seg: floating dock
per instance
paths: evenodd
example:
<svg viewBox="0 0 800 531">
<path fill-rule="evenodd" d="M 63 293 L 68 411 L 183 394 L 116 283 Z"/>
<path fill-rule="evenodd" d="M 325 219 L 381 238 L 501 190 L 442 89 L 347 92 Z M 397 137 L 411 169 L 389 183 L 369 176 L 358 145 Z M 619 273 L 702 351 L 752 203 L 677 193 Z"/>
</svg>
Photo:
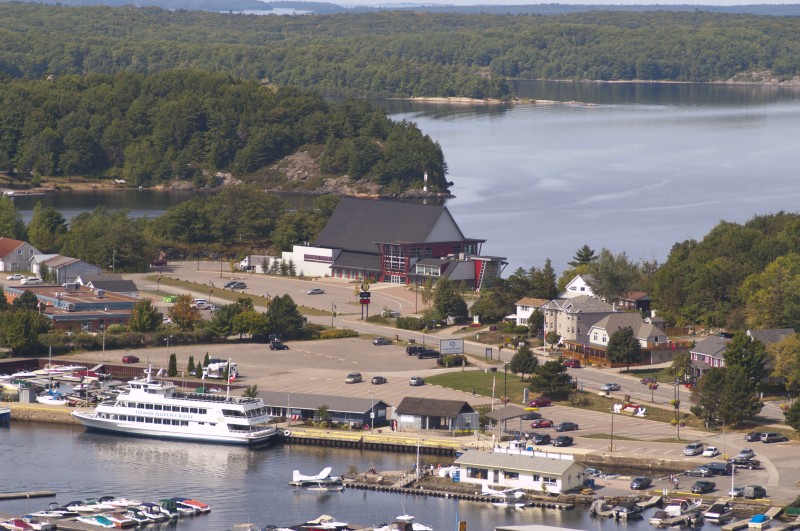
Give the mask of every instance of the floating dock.
<svg viewBox="0 0 800 531">
<path fill-rule="evenodd" d="M 51 497 L 55 497 L 57 493 L 50 491 L 32 491 L 30 492 L 2 493 L 0 493 L 0 500 L 6 500 L 23 499 L 30 498 Z"/>
</svg>

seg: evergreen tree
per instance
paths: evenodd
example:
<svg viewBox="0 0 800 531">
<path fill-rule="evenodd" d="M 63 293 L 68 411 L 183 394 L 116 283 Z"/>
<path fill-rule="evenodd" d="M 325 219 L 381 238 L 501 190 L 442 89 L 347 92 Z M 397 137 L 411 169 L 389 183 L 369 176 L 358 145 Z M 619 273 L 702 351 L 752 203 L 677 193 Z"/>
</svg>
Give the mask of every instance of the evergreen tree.
<svg viewBox="0 0 800 531">
<path fill-rule="evenodd" d="M 639 341 L 635 336 L 633 331 L 629 326 L 615 331 L 611 335 L 607 347 L 607 354 L 609 361 L 616 363 L 626 363 L 628 371 L 630 369 L 630 363 L 638 361 L 641 355 L 641 347 Z"/>
<path fill-rule="evenodd" d="M 800 432 L 800 400 L 795 400 L 785 414 L 785 418 L 786 424 L 790 426 L 797 431 Z"/>
<path fill-rule="evenodd" d="M 724 392 L 720 400 L 719 409 L 719 416 L 722 421 L 731 426 L 739 425 L 746 419 L 750 419 L 759 413 L 764 405 L 759 399 L 752 385 L 750 377 L 744 368 L 737 366 L 725 367 L 725 383 Z"/>
<path fill-rule="evenodd" d="M 741 368 L 745 376 L 746 390 L 754 391 L 760 387 L 767 374 L 766 366 L 768 359 L 765 347 L 760 341 L 751 338 L 742 331 L 737 331 L 725 350 L 724 355 L 725 365 L 728 369 L 736 367 Z"/>
<path fill-rule="evenodd" d="M 39 301 L 35 294 L 31 290 L 26 289 L 23 294 L 13 300 L 12 305 L 14 310 L 26 309 L 31 311 L 38 312 L 39 308 Z"/>
<path fill-rule="evenodd" d="M 201 318 L 198 308 L 193 304 L 191 296 L 187 294 L 183 294 L 178 297 L 173 305 L 169 310 L 169 315 L 173 322 L 183 331 L 192 330 L 197 322 L 199 322 Z"/>
<path fill-rule="evenodd" d="M 524 380 L 526 374 L 531 375 L 539 364 L 537 359 L 531 350 L 527 345 L 523 345 L 512 358 L 509 364 L 509 368 L 513 373 L 520 374 L 522 380 Z"/>
<path fill-rule="evenodd" d="M 142 299 L 134 305 L 128 324 L 131 331 L 145 333 L 155 331 L 163 323 L 163 314 L 161 314 L 149 299 Z"/>
<path fill-rule="evenodd" d="M 34 207 L 32 218 L 28 227 L 28 234 L 29 242 L 36 248 L 44 253 L 50 253 L 58 250 L 62 238 L 67 232 L 67 224 L 65 219 L 54 207 L 49 207 L 43 208 L 39 201 Z"/>
<path fill-rule="evenodd" d="M 22 240 L 26 240 L 26 235 L 25 226 L 20 214 L 15 205 L 12 199 L 5 195 L 0 195 L 0 237 L 4 237 Z"/>
<path fill-rule="evenodd" d="M 187 366 L 187 372 L 188 374 L 192 374 L 195 370 L 195 364 L 193 355 L 190 355 L 189 358 Z"/>
<path fill-rule="evenodd" d="M 696 405 L 693 405 L 690 409 L 693 414 L 704 421 L 708 425 L 712 425 L 716 423 L 720 417 L 720 403 L 725 392 L 726 380 L 725 368 L 712 368 L 698 380 L 697 384 L 692 391 L 692 396 Z"/>
<path fill-rule="evenodd" d="M 595 256 L 595 251 L 585 244 L 576 252 L 575 258 L 567 264 L 574 268 L 583 265 L 588 265 L 597 260 L 598 256 Z"/>
<path fill-rule="evenodd" d="M 178 372 L 177 369 L 177 358 L 175 353 L 170 354 L 167 376 L 172 377 L 176 377 Z"/>
<path fill-rule="evenodd" d="M 268 310 L 266 323 L 270 331 L 283 339 L 290 339 L 300 337 L 304 324 L 304 320 L 292 298 L 287 294 L 274 297 L 271 302 Z"/>
<path fill-rule="evenodd" d="M 466 303 L 460 293 L 457 291 L 455 283 L 446 277 L 442 277 L 437 281 L 434 294 L 433 307 L 438 314 L 441 320 L 449 316 L 456 318 L 458 320 L 465 320 L 468 316 L 468 311 Z"/>
<path fill-rule="evenodd" d="M 599 258 L 590 264 L 589 269 L 591 276 L 587 281 L 595 295 L 610 303 L 620 300 L 625 294 L 638 288 L 641 278 L 641 273 L 637 264 L 630 261 L 624 252 L 614 255 L 608 249 L 602 249 Z"/>
<path fill-rule="evenodd" d="M 546 395 L 552 398 L 564 398 L 573 390 L 572 379 L 562 361 L 558 360 L 550 360 L 536 367 L 532 376 L 529 388 L 535 393 Z"/>
</svg>

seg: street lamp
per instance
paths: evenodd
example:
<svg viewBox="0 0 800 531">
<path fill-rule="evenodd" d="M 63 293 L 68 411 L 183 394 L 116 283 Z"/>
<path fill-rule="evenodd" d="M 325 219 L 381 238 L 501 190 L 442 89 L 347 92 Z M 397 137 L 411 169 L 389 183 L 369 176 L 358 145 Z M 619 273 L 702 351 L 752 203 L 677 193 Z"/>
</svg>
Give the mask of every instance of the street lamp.
<svg viewBox="0 0 800 531">
<path fill-rule="evenodd" d="M 334 323 L 335 311 L 337 308 L 337 307 L 333 302 L 331 305 L 331 325 L 332 329 L 334 327 Z"/>
<path fill-rule="evenodd" d="M 369 390 L 369 394 L 371 395 L 371 400 L 370 421 L 370 432 L 374 434 L 374 422 L 375 418 L 374 405 L 374 392 L 370 391 Z"/>
<path fill-rule="evenodd" d="M 102 349 L 102 361 L 105 362 L 105 340 L 107 325 L 107 318 L 104 318 L 103 323 L 103 328 Z M 108 312 L 108 307 L 104 307 L 104 312 Z"/>
<path fill-rule="evenodd" d="M 677 438 L 680 442 L 680 409 L 679 411 L 680 403 L 680 383 L 679 378 L 676 377 L 675 380 L 674 408 L 675 414 L 675 419 L 677 430 Z"/>
<path fill-rule="evenodd" d="M 507 377 L 508 363 L 504 363 L 504 385 L 503 406 L 507 405 L 508 400 L 507 389 Z"/>
</svg>

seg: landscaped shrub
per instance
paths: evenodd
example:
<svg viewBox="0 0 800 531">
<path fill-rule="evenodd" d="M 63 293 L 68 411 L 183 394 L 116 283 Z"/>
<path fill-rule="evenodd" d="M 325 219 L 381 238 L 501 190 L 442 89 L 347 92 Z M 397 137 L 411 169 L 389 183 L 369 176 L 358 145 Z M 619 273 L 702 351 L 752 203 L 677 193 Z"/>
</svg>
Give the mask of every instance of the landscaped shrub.
<svg viewBox="0 0 800 531">
<path fill-rule="evenodd" d="M 426 325 L 426 321 L 422 319 L 415 317 L 401 317 L 396 318 L 396 324 L 397 328 L 408 330 L 420 330 L 424 329 Z"/>
<path fill-rule="evenodd" d="M 357 331 L 350 329 L 333 329 L 329 330 L 324 330 L 319 333 L 319 339 L 333 339 L 344 338 L 357 337 L 360 335 Z"/>
<path fill-rule="evenodd" d="M 379 314 L 375 315 L 372 315 L 366 318 L 366 321 L 371 323 L 388 324 L 389 324 L 389 320 L 385 318 Z"/>
<path fill-rule="evenodd" d="M 465 365 L 468 365 L 466 356 L 458 354 L 453 354 L 440 357 L 437 362 L 439 366 L 446 367 L 453 367 Z"/>
</svg>

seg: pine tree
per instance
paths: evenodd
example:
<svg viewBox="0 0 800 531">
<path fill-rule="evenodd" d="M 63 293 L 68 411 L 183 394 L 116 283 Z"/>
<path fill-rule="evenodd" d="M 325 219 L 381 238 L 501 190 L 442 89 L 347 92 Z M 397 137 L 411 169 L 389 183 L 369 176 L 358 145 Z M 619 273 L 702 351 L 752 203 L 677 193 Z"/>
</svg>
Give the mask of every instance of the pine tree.
<svg viewBox="0 0 800 531">
<path fill-rule="evenodd" d="M 178 372 L 177 369 L 177 362 L 176 353 L 170 354 L 167 376 L 172 377 L 176 377 Z"/>
<path fill-rule="evenodd" d="M 190 355 L 187 367 L 187 372 L 188 374 L 192 374 L 195 370 L 195 364 L 193 355 Z"/>
</svg>

